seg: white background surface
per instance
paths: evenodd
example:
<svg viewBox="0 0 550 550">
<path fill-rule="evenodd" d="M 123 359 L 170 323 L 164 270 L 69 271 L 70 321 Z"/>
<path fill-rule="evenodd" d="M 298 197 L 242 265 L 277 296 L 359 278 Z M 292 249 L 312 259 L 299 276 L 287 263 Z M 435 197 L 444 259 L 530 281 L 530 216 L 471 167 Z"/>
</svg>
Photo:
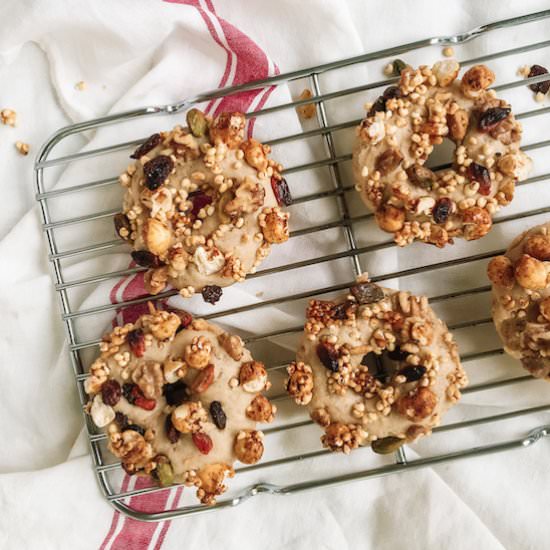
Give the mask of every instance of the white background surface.
<svg viewBox="0 0 550 550">
<path fill-rule="evenodd" d="M 0 346 L 0 548 L 97 548 L 106 536 L 113 512 L 97 491 L 81 432 L 82 423 L 67 355 L 33 195 L 32 162 L 37 149 L 58 126 L 150 103 L 170 102 L 216 86 L 225 66 L 225 54 L 210 38 L 193 8 L 149 0 L 43 1 L 3 0 L 0 6 L 0 107 L 14 108 L 19 114 L 17 129 L 0 126 L 0 308 L 2 315 Z M 545 441 L 527 451 L 505 454 L 284 499 L 261 497 L 232 511 L 172 522 L 162 548 L 289 548 L 463 549 L 544 549 L 549 538 L 550 479 L 548 473 L 549 442 Z M 548 2 L 404 1 L 321 2 L 215 0 L 218 13 L 254 39 L 283 72 L 425 37 L 462 31 L 483 23 L 548 8 Z M 31 155 L 19 157 L 13 145 L 17 139 L 31 143 Z M 531 394 L 506 397 L 530 403 Z M 73 89 L 80 79 L 87 83 L 85 92 Z M 539 397 L 549 396 L 540 387 L 529 385 Z M 546 65 L 550 66 L 550 55 L 544 50 Z"/>
</svg>

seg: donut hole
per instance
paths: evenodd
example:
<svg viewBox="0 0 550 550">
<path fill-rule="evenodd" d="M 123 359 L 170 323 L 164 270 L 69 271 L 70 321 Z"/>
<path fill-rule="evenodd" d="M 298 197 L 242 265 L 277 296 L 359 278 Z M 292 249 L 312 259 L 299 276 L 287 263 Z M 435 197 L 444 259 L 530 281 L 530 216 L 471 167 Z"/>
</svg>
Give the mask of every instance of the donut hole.
<svg viewBox="0 0 550 550">
<path fill-rule="evenodd" d="M 453 163 L 455 156 L 456 143 L 448 138 L 444 138 L 441 144 L 436 144 L 432 152 L 428 158 L 425 164 L 428 168 L 432 169 Z"/>
</svg>

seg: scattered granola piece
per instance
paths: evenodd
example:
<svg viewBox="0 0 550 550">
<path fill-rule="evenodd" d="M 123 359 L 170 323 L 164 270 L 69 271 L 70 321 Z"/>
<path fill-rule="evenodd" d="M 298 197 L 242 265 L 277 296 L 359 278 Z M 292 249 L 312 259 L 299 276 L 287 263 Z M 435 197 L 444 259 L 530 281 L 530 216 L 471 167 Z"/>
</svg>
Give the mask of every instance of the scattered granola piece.
<svg viewBox="0 0 550 550">
<path fill-rule="evenodd" d="M 75 87 L 75 89 L 79 91 L 83 91 L 85 90 L 87 86 L 85 82 L 81 80 L 82 81 L 77 82 L 74 87 Z"/>
<path fill-rule="evenodd" d="M 316 114 L 316 103 L 308 103 L 303 105 L 298 106 L 296 109 L 300 118 L 306 120 L 313 118 Z M 312 99 L 313 95 L 312 91 L 308 89 L 304 89 L 299 96 L 297 100 L 303 100 Z"/>
<path fill-rule="evenodd" d="M 2 109 L 0 112 L 0 120 L 4 125 L 8 125 L 15 128 L 16 124 L 17 114 L 14 110 L 10 109 Z"/>
<path fill-rule="evenodd" d="M 30 148 L 29 144 L 19 141 L 15 142 L 15 146 L 19 153 L 24 156 L 28 155 Z"/>
<path fill-rule="evenodd" d="M 453 57 L 455 52 L 454 51 L 453 47 L 449 46 L 447 46 L 443 48 L 442 52 L 443 56 L 448 57 Z"/>
</svg>

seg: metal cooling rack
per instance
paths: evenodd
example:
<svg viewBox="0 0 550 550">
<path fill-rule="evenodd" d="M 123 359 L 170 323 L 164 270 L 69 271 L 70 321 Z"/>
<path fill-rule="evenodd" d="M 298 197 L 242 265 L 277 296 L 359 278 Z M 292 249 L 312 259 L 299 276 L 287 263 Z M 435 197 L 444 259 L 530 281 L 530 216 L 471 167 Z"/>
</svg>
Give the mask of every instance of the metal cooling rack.
<svg viewBox="0 0 550 550">
<path fill-rule="evenodd" d="M 195 104 L 255 89 L 304 82 L 314 91 L 311 99 L 286 102 L 252 113 L 248 117 L 274 116 L 312 102 L 317 106 L 317 126 L 309 130 L 265 141 L 275 146 L 316 139 L 324 148 L 324 156 L 317 160 L 288 168 L 285 173 L 295 194 L 293 175 L 322 171 L 330 183 L 328 188 L 299 196 L 295 203 L 298 207 L 318 200 L 333 201 L 340 214 L 336 220 L 295 230 L 290 237 L 295 239 L 335 230 L 346 249 L 314 258 L 262 269 L 249 278 L 254 279 L 295 272 L 317 263 L 319 271 L 339 261 L 346 273 L 338 283 L 240 306 L 206 316 L 223 322 L 224 318 L 271 306 L 285 307 L 297 303 L 302 312 L 306 299 L 340 291 L 348 287 L 365 266 L 361 259 L 372 252 L 388 254 L 395 248 L 393 242 L 383 241 L 362 246 L 358 239 L 358 226 L 368 222 L 372 214 L 352 214 L 356 202 L 351 179 L 345 173 L 350 161 L 349 147 L 343 152 L 339 150 L 342 135 L 349 135 L 360 120 L 331 120 L 329 113 L 331 102 L 355 94 L 362 94 L 349 100 L 361 104 L 369 92 L 375 96 L 395 79 L 364 82 L 357 86 L 329 91 L 324 89 L 324 76 L 371 64 L 373 74 L 379 74 L 386 61 L 420 52 L 427 55 L 445 44 L 458 47 L 491 34 L 538 22 L 550 17 L 550 10 L 485 25 L 463 34 L 431 38 L 234 87 L 209 92 L 174 104 L 142 108 L 61 128 L 42 148 L 35 163 L 35 182 L 56 290 L 60 300 L 62 317 L 67 333 L 68 347 L 82 406 L 87 401 L 82 386 L 91 359 L 97 350 L 98 338 L 84 340 L 78 337 L 77 323 L 152 299 L 148 296 L 116 304 L 107 303 L 96 307 L 72 307 L 70 292 L 83 289 L 141 271 L 138 267 L 70 279 L 66 272 L 71 262 L 88 256 L 105 257 L 115 249 L 127 247 L 120 239 L 92 242 L 93 231 L 85 229 L 93 222 L 111 223 L 117 208 L 66 218 L 53 213 L 52 201 L 67 201 L 69 196 L 89 193 L 102 194 L 117 184 L 117 177 L 109 177 L 58 188 L 57 183 L 61 169 L 70 163 L 103 157 L 114 152 L 132 150 L 142 139 L 51 158 L 52 152 L 69 137 L 107 126 L 155 115 L 179 115 Z M 431 439 L 442 438 L 444 451 L 410 459 L 405 448 L 391 459 L 376 457 L 380 462 L 371 467 L 335 474 L 325 469 L 320 476 L 314 467 L 311 480 L 302 478 L 291 484 L 271 482 L 285 465 L 298 466 L 320 457 L 340 466 L 347 457 L 331 455 L 319 448 L 319 431 L 315 432 L 314 443 L 311 448 L 264 461 L 252 467 L 241 468 L 237 479 L 251 472 L 262 477 L 231 496 L 229 492 L 215 507 L 180 505 L 170 510 L 138 511 L 130 497 L 153 492 L 176 490 L 151 487 L 120 490 L 121 468 L 104 448 L 105 438 L 85 416 L 95 473 L 101 490 L 113 507 L 127 515 L 147 522 L 189 515 L 237 505 L 253 496 L 263 493 L 281 495 L 398 473 L 457 460 L 531 446 L 550 433 L 550 425 L 533 425 L 528 415 L 550 410 L 550 402 L 542 404 L 448 423 L 436 429 Z M 426 276 L 432 273 L 445 277 L 445 270 L 485 264 L 487 259 L 502 252 L 501 248 L 486 251 L 482 245 L 483 241 L 466 244 L 467 253 L 460 257 L 448 257 L 439 263 L 417 266 L 377 275 L 372 280 L 379 282 L 403 277 Z M 505 420 L 524 418 L 522 433 L 517 437 L 473 447 L 450 448 L 445 434 L 468 427 L 501 426 Z M 287 413 L 281 410 L 277 425 L 264 430 L 268 439 L 266 449 L 270 448 L 269 438 L 309 428 L 312 422 L 290 406 Z M 463 394 L 488 392 L 533 380 L 516 367 L 511 376 L 494 375 L 480 383 L 472 384 Z M 460 60 L 462 67 L 549 48 L 550 40 Z M 433 306 L 446 306 L 456 300 L 480 299 L 490 291 L 488 284 L 429 297 Z M 249 346 L 300 333 L 302 326 L 288 326 L 281 329 L 250 335 L 245 339 Z M 491 349 L 462 354 L 462 361 L 469 370 L 475 362 L 489 359 L 506 361 L 498 344 Z M 449 324 L 453 332 L 492 326 L 486 308 L 484 314 Z M 533 210 L 501 215 L 495 221 L 495 226 L 511 223 L 550 212 L 550 206 L 543 205 Z M 67 249 L 59 245 L 58 231 L 80 225 L 80 230 L 88 239 Z M 550 78 L 543 75 L 528 80 L 517 78 L 494 87 L 502 93 Z M 516 118 L 524 120 L 550 113 L 550 107 L 540 107 L 517 113 Z M 267 365 L 272 373 L 282 373 L 287 362 L 273 356 Z M 550 172 L 528 179 L 522 185 L 533 186 L 550 178 Z M 532 151 L 550 146 L 550 140 L 527 144 L 523 150 Z M 283 410 L 287 400 L 284 394 L 273 396 Z M 156 296 L 155 300 L 168 298 L 176 293 L 168 291 Z M 53 175 L 51 185 L 46 185 L 45 174 L 50 170 Z M 372 234 L 380 238 L 381 233 L 373 228 Z M 116 174 L 124 164 L 116 164 Z"/>
</svg>

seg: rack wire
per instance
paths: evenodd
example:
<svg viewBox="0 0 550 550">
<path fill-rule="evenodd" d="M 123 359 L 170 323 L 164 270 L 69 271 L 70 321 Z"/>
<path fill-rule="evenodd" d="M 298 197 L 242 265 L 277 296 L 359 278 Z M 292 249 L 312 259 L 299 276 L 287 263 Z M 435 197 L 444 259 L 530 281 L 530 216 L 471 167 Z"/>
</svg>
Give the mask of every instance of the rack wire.
<svg viewBox="0 0 550 550">
<path fill-rule="evenodd" d="M 331 90 L 326 77 L 353 68 L 375 67 L 372 74 L 378 74 L 385 61 L 401 56 L 433 57 L 435 49 L 445 45 L 464 47 L 487 36 L 540 22 L 550 17 L 550 10 L 537 13 L 492 23 L 459 35 L 434 37 L 229 88 L 208 92 L 174 104 L 141 108 L 65 127 L 57 131 L 41 148 L 35 164 L 36 199 L 39 203 L 55 288 L 59 297 L 70 357 L 82 406 L 87 402 L 82 383 L 98 346 L 102 316 L 112 316 L 124 308 L 151 300 L 165 300 L 177 294 L 172 289 L 154 297 L 141 296 L 118 303 L 86 306 L 86 300 L 73 297 L 72 291 L 89 292 L 102 284 L 138 273 L 144 268 L 132 267 L 71 277 L 73 264 L 89 257 L 106 262 L 114 252 L 126 251 L 127 245 L 118 238 L 94 242 L 93 223 L 109 224 L 120 208 L 102 209 L 65 218 L 69 198 L 85 201 L 91 192 L 96 199 L 93 204 L 103 204 L 116 188 L 118 177 L 110 176 L 62 187 L 58 185 L 63 170 L 76 162 L 103 160 L 109 154 L 128 151 L 144 140 L 139 139 L 52 157 L 52 153 L 71 136 L 87 136 L 92 130 L 157 116 L 179 117 L 191 106 L 247 91 L 305 83 L 313 90 L 313 98 L 285 102 L 247 114 L 248 118 L 288 114 L 300 105 L 316 104 L 317 126 L 266 140 L 274 147 L 313 141 L 324 148 L 322 157 L 289 168 L 284 172 L 295 195 L 299 187 L 295 176 L 324 177 L 329 184 L 298 195 L 293 207 L 295 211 L 322 200 L 336 207 L 337 217 L 293 230 L 291 239 L 309 239 L 330 233 L 346 248 L 278 264 L 275 250 L 273 262 L 247 279 L 269 281 L 316 266 L 318 270 L 338 268 L 335 280 L 317 287 L 314 283 L 302 291 L 245 303 L 203 317 L 221 322 L 271 308 L 303 310 L 305 302 L 315 296 L 327 296 L 347 288 L 364 268 L 368 259 L 395 253 L 395 245 L 375 229 L 367 230 L 373 216 L 357 207 L 349 166 L 349 139 L 360 119 L 339 120 L 331 103 L 343 98 L 360 105 L 366 94 L 380 94 L 380 89 L 394 82 L 395 78 L 372 81 L 363 77 L 358 85 Z M 346 457 L 331 455 L 319 447 L 318 435 L 305 413 L 290 406 L 281 385 L 273 397 L 282 411 L 276 424 L 265 431 L 268 449 L 272 439 L 283 437 L 286 455 L 266 458 L 262 463 L 238 469 L 238 478 L 254 475 L 256 479 L 210 507 L 188 504 L 145 511 L 136 506 L 131 497 L 162 491 L 175 491 L 151 486 L 129 488 L 120 485 L 121 467 L 105 449 L 105 438 L 84 415 L 95 473 L 102 492 L 114 508 L 127 515 L 143 521 L 155 521 L 231 507 L 261 493 L 283 495 L 414 470 L 458 460 L 532 446 L 550 433 L 550 426 L 528 419 L 550 409 L 547 392 L 540 403 L 519 407 L 501 413 L 459 418 L 435 429 L 432 439 L 440 438 L 442 450 L 423 453 L 422 457 L 409 457 L 410 448 L 402 448 L 392 459 L 375 457 L 372 465 L 347 471 Z M 371 277 L 376 283 L 403 279 L 422 290 L 420 280 L 445 277 L 450 283 L 450 290 L 429 295 L 431 306 L 439 309 L 458 340 L 466 341 L 470 330 L 493 332 L 488 306 L 489 284 L 460 287 L 455 284 L 466 266 L 481 274 L 488 259 L 502 252 L 502 241 L 497 236 L 457 247 L 459 255 L 446 252 L 429 265 L 409 265 Z M 465 396 L 486 394 L 533 381 L 508 359 L 496 339 L 490 335 L 488 349 L 471 349 L 460 356 L 469 373 L 485 370 L 488 376 L 464 390 Z M 257 346 L 266 354 L 269 371 L 280 379 L 290 357 L 287 342 L 302 330 L 301 324 L 293 324 L 244 336 L 248 346 Z M 465 428 L 498 428 L 508 421 L 522 419 L 521 430 L 514 437 L 473 446 L 468 444 L 453 449 L 448 435 Z M 550 39 L 460 60 L 462 66 L 508 59 L 550 48 Z M 533 209 L 501 213 L 494 222 L 497 228 L 529 223 L 550 212 L 550 206 L 539 205 Z M 501 95 L 519 88 L 527 98 L 526 85 L 550 79 L 550 74 L 527 79 L 515 78 L 494 87 Z M 296 480 L 288 484 L 288 467 L 299 468 L 313 460 L 326 460 L 329 467 L 313 468 L 307 479 L 302 468 Z M 292 449 L 290 434 L 303 430 L 313 433 L 310 449 Z M 538 120 L 550 112 L 550 107 L 529 108 L 516 114 L 521 121 Z M 87 236 L 85 241 L 63 247 L 61 233 L 66 230 Z M 550 171 L 529 178 L 519 188 L 535 188 L 550 178 Z M 550 139 L 527 144 L 523 149 L 532 153 L 550 146 Z M 81 322 L 90 321 L 95 331 L 92 337 L 78 327 Z M 118 173 L 123 165 L 112 162 L 111 168 Z M 47 172 L 52 174 L 50 184 L 44 179 Z M 372 241 L 360 242 L 366 233 Z M 474 308 L 472 300 L 482 305 Z M 497 366 L 479 368 L 480 364 Z"/>
</svg>

